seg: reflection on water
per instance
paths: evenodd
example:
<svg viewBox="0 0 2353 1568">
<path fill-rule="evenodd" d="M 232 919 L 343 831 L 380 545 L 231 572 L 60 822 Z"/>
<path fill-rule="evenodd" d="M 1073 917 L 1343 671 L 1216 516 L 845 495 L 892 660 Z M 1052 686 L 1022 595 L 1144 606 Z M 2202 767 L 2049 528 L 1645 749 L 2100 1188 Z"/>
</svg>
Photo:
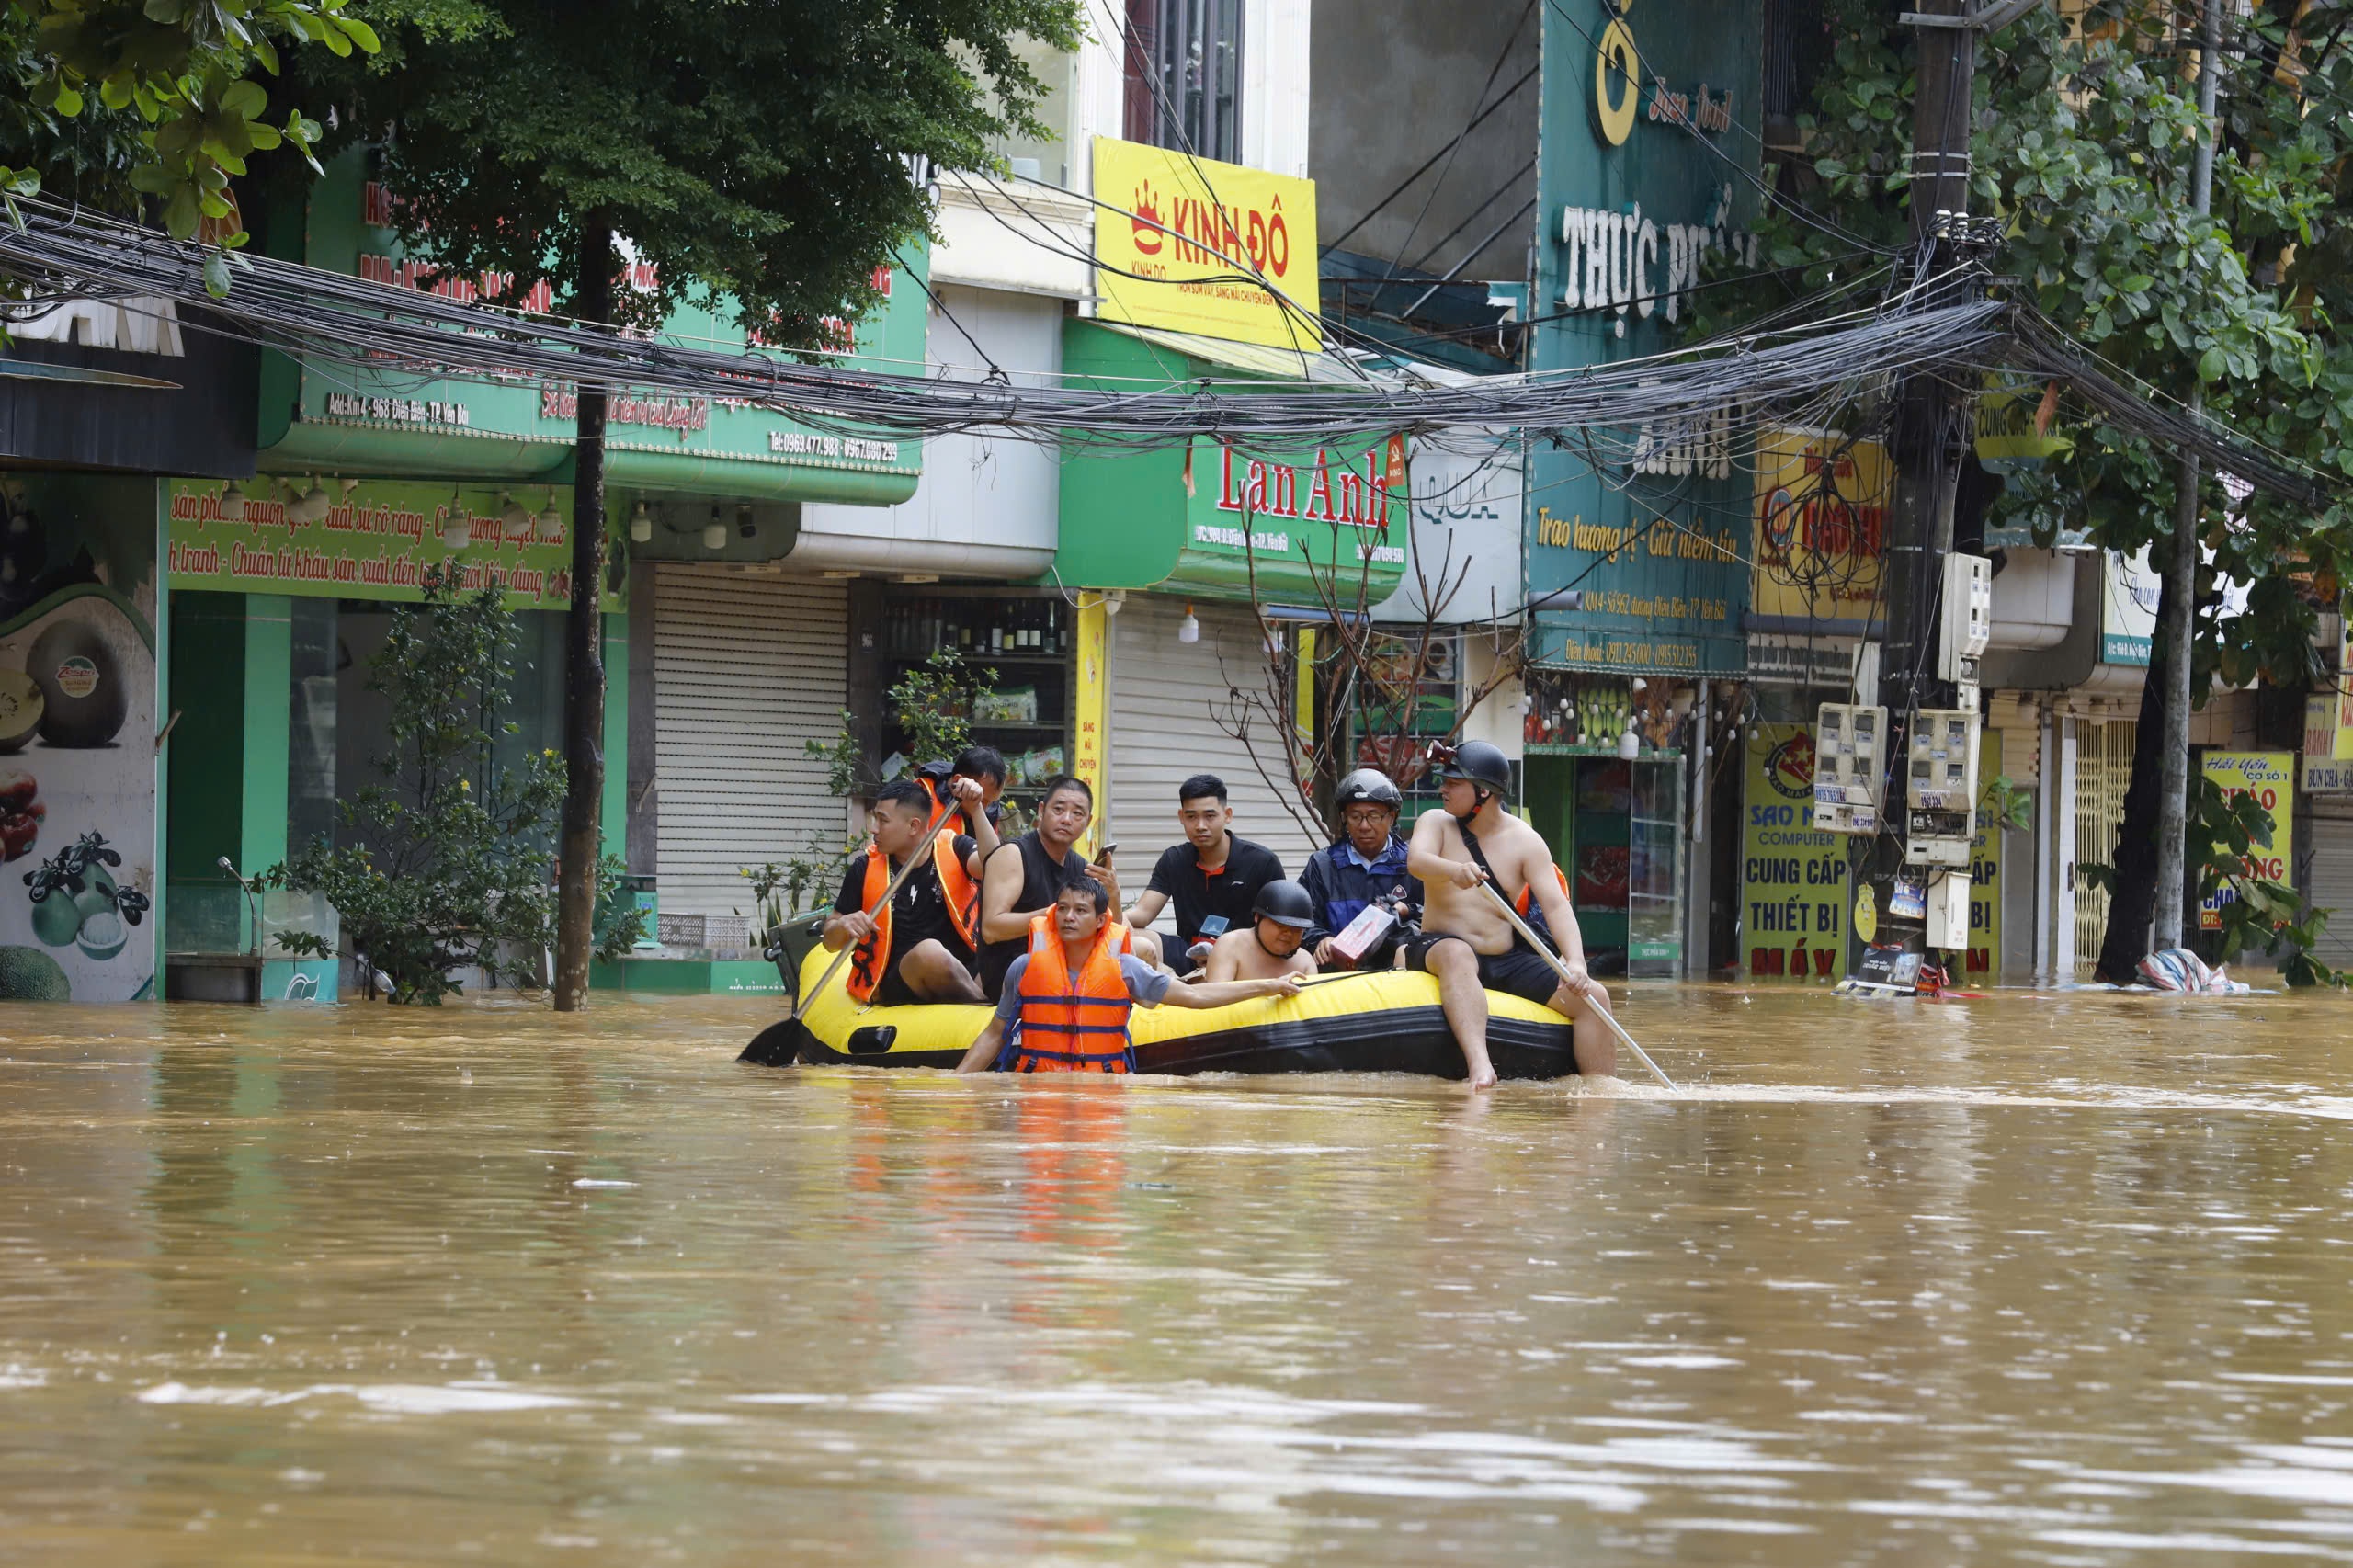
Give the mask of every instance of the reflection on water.
<svg viewBox="0 0 2353 1568">
<path fill-rule="evenodd" d="M 2339 998 L 2204 1002 L 2018 995 L 1946 1006 L 1657 987 L 1625 1009 L 1639 1037 L 1692 1092 L 1511 1085 L 1491 1096 L 1397 1078 L 1062 1083 L 734 1066 L 731 1056 L 762 1018 L 740 1002 L 606 1003 L 583 1021 L 495 1003 L 434 1011 L 14 1008 L 0 1014 L 0 1560 L 289 1564 L 335 1561 L 1421 1562 L 2167 1562 L 2353 1557 L 2353 1129 Z"/>
</svg>

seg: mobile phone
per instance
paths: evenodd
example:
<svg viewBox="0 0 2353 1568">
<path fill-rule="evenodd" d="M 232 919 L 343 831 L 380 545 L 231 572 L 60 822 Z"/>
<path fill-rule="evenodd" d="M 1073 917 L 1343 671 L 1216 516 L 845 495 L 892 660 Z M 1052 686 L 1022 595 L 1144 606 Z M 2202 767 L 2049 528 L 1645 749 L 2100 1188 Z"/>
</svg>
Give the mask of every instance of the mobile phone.
<svg viewBox="0 0 2353 1568">
<path fill-rule="evenodd" d="M 1093 858 L 1092 864 L 1108 867 L 1119 846 L 1117 840 L 1105 843 Z"/>
</svg>

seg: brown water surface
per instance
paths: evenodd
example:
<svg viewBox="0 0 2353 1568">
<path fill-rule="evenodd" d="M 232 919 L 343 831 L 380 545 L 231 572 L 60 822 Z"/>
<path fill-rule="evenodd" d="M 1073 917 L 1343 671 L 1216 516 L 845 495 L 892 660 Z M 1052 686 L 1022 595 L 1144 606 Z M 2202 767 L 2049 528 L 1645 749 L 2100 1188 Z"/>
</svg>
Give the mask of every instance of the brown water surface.
<svg viewBox="0 0 2353 1568">
<path fill-rule="evenodd" d="M 734 1065 L 758 1004 L 605 1000 L 583 1020 L 509 1003 L 429 1009 L 0 1009 L 0 1560 L 120 1563 L 517 1562 L 1350 1562 L 2163 1563 L 2353 1559 L 2353 1087 L 2342 998 L 2163 999 L 2015 994 L 1945 1006 L 1665 986 L 1637 992 L 1624 1017 L 1688 1093 L 1518 1085 L 1475 1098 L 1458 1086 L 1388 1077 L 1063 1083 Z"/>
</svg>

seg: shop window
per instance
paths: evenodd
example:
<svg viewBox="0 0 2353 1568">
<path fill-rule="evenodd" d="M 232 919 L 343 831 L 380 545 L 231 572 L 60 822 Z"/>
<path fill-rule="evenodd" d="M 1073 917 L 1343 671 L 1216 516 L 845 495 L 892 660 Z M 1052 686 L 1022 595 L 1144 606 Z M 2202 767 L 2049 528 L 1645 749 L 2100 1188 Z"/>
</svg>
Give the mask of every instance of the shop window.
<svg viewBox="0 0 2353 1568">
<path fill-rule="evenodd" d="M 1240 162 L 1240 70 L 1243 30 L 1243 0 L 1128 0 L 1124 61 L 1124 133 L 1127 140 L 1226 162 Z"/>
</svg>

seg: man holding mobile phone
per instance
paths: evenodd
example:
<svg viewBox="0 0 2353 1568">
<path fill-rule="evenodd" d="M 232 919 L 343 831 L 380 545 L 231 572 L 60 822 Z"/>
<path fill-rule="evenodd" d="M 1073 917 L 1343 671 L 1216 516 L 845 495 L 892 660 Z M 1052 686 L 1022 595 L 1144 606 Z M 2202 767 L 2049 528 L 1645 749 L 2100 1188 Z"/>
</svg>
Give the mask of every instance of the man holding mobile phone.
<svg viewBox="0 0 2353 1568">
<path fill-rule="evenodd" d="M 1169 847 L 1158 858 L 1145 892 L 1124 912 L 1124 923 L 1141 934 L 1173 900 L 1178 940 L 1165 949 L 1168 967 L 1181 978 L 1189 978 L 1205 960 L 1210 946 L 1227 931 L 1247 927 L 1259 890 L 1286 875 L 1279 858 L 1265 846 L 1233 835 L 1226 784 L 1217 776 L 1204 773 L 1188 778 L 1179 787 L 1179 819 L 1188 841 Z"/>
</svg>

